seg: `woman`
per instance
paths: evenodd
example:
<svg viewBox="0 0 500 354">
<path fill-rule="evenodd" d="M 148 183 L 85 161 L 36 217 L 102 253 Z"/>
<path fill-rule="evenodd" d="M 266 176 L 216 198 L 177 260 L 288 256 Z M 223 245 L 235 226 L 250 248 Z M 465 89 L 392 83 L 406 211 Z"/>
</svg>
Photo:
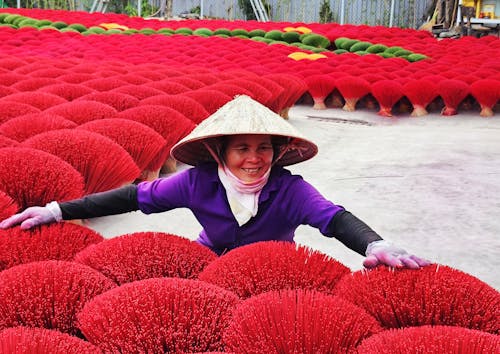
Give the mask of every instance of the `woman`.
<svg viewBox="0 0 500 354">
<path fill-rule="evenodd" d="M 146 214 L 160 212 L 182 207 L 189 208 L 203 227 L 197 241 L 220 255 L 234 248 L 259 241 L 274 240 L 293 242 L 294 233 L 298 226 L 305 224 L 315 227 L 325 236 L 334 237 L 356 252 L 367 256 L 363 264 L 369 268 L 382 264 L 394 267 L 406 267 L 415 269 L 427 265 L 427 261 L 414 256 L 384 240 L 364 223 L 343 208 L 326 199 L 313 187 L 297 175 L 293 175 L 282 167 L 312 158 L 317 152 L 317 146 L 305 138 L 291 125 L 266 107 L 246 96 L 240 96 L 225 105 L 204 121 L 172 148 L 171 154 L 176 160 L 196 167 L 150 182 L 145 182 L 87 196 L 81 199 L 60 203 L 52 202 L 43 207 L 32 207 L 3 221 L 0 228 L 7 228 L 20 223 L 24 230 L 38 225 L 63 220 L 82 219 L 140 210 Z"/>
</svg>

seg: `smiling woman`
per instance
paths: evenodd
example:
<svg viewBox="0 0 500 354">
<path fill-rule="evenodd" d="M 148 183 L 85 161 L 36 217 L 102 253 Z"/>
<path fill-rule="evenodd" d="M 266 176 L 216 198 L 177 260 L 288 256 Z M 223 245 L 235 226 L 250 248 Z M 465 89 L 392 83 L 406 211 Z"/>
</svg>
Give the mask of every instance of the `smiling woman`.
<svg viewBox="0 0 500 354">
<path fill-rule="evenodd" d="M 86 196 L 81 199 L 61 203 L 53 202 L 44 207 L 32 207 L 0 223 L 0 228 L 6 228 L 17 224 L 26 229 L 40 224 L 63 220 L 82 219 L 141 210 L 144 214 L 158 213 L 178 208 L 189 208 L 203 227 L 196 241 L 220 255 L 237 247 L 261 241 L 279 241 L 294 242 L 295 230 L 301 225 L 309 225 L 317 229 L 326 237 L 335 237 L 352 250 L 367 257 L 363 264 L 367 267 L 374 267 L 381 264 L 397 267 L 419 268 L 429 263 L 385 241 L 373 230 L 341 206 L 335 204 L 323 196 L 299 175 L 294 175 L 283 167 L 307 160 L 315 156 L 318 150 L 316 144 L 307 139 L 290 124 L 268 108 L 246 96 L 238 96 L 202 122 L 171 149 L 171 156 L 178 161 L 194 166 L 171 176 Z"/>
<path fill-rule="evenodd" d="M 225 159 L 226 173 L 230 172 L 236 177 L 248 183 L 253 183 L 263 178 L 270 170 L 273 157 L 273 148 L 270 135 L 256 135 L 247 134 L 243 135 L 237 135 L 229 137 L 225 153 Z"/>
<path fill-rule="evenodd" d="M 221 159 L 214 156 L 220 167 L 218 174 L 221 182 L 226 190 L 229 205 L 237 221 L 240 226 L 246 223 L 249 219 L 257 214 L 260 191 L 263 189 L 269 178 L 274 153 L 270 135 L 246 134 L 229 136 L 221 141 Z"/>
</svg>

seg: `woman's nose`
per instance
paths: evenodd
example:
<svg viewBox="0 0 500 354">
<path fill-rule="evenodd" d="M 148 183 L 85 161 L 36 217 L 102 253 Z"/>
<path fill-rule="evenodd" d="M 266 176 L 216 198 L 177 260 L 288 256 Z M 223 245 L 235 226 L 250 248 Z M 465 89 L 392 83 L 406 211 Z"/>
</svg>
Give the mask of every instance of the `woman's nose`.
<svg viewBox="0 0 500 354">
<path fill-rule="evenodd" d="M 247 160 L 252 161 L 258 161 L 260 158 L 260 156 L 258 152 L 256 151 L 250 151 L 247 157 Z"/>
</svg>

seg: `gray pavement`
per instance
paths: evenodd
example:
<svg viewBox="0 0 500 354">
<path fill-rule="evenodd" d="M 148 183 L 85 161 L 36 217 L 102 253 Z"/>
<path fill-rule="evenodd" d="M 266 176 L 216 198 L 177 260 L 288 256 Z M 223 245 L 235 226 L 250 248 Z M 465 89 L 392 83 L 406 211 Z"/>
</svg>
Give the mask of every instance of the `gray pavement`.
<svg viewBox="0 0 500 354">
<path fill-rule="evenodd" d="M 405 115 L 390 119 L 377 116 L 373 111 L 348 112 L 332 108 L 320 112 L 304 105 L 291 108 L 289 121 L 319 146 L 319 154 L 312 160 L 290 167 L 292 172 L 300 174 L 331 200 L 341 205 L 366 222 L 385 238 L 418 255 L 466 272 L 500 290 L 500 117 L 483 118 L 476 112 L 464 112 L 452 117 L 443 117 L 436 113 L 415 119 Z M 138 231 L 163 231 L 195 239 L 201 227 L 188 210 L 177 210 L 159 214 L 146 216 L 139 212 L 90 220 L 87 224 L 107 238 Z M 303 225 L 296 231 L 296 241 L 328 254 L 355 271 L 361 269 L 362 257 L 351 251 L 335 240 L 323 237 L 317 230 Z"/>
</svg>

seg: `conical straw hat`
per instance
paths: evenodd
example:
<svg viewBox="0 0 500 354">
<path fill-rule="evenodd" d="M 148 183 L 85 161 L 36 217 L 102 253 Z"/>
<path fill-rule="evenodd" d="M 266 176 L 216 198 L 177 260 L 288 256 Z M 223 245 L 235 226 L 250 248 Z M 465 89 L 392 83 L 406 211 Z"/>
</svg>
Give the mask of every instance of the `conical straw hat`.
<svg viewBox="0 0 500 354">
<path fill-rule="evenodd" d="M 288 149 L 276 163 L 283 166 L 293 164 L 307 160 L 316 155 L 318 151 L 317 145 L 307 139 L 288 122 L 265 106 L 245 95 L 240 95 L 223 106 L 197 126 L 192 132 L 177 143 L 171 150 L 171 156 L 178 161 L 191 165 L 195 165 L 214 160 L 204 143 L 210 143 L 215 138 L 228 135 L 249 134 L 257 134 L 270 135 L 289 138 Z"/>
</svg>

